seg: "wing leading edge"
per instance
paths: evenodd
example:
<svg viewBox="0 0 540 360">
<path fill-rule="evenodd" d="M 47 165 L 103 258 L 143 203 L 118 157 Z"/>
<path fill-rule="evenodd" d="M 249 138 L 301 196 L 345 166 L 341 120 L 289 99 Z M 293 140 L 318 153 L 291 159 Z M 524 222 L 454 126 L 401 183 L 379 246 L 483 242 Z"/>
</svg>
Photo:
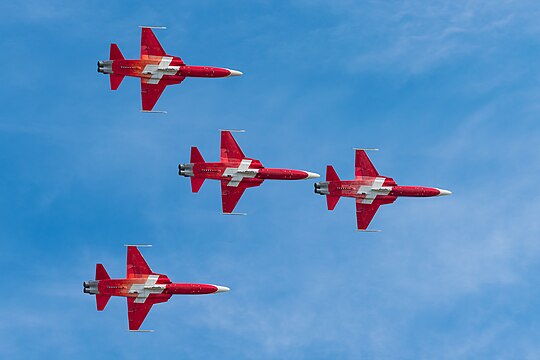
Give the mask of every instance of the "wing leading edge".
<svg viewBox="0 0 540 360">
<path fill-rule="evenodd" d="M 263 180 L 259 179 L 252 179 L 254 178 L 248 180 L 244 179 L 236 186 L 229 186 L 229 180 L 221 180 L 222 202 L 222 209 L 223 213 L 229 214 L 233 212 L 235 207 L 239 201 L 245 190 L 250 187 L 256 187 L 262 184 Z"/>
<path fill-rule="evenodd" d="M 172 81 L 168 80 L 162 80 L 154 84 L 149 83 L 147 78 L 141 78 L 141 88 L 142 110 L 145 111 L 151 111 L 157 102 L 163 92 L 168 85 L 178 84 L 182 82 L 183 78 L 180 80 Z"/>
<path fill-rule="evenodd" d="M 152 295 L 144 302 L 136 302 L 136 297 L 128 297 L 127 299 L 128 313 L 129 331 L 138 331 L 152 307 L 155 304 L 168 301 L 172 294 L 168 294 L 166 295 L 159 295 L 159 297 L 155 297 Z"/>
<path fill-rule="evenodd" d="M 372 203 L 368 204 L 366 203 L 362 203 L 363 198 L 356 198 L 356 206 L 357 226 L 359 230 L 366 230 L 381 205 L 393 203 L 396 199 L 396 197 L 387 197 L 386 199 L 382 200 L 375 199 Z"/>
<path fill-rule="evenodd" d="M 220 156 L 220 161 L 223 162 L 242 161 L 245 157 L 245 155 L 232 135 L 230 131 L 221 131 Z"/>
<path fill-rule="evenodd" d="M 359 177 L 363 176 L 368 177 L 376 177 L 380 175 L 372 163 L 364 150 L 356 150 L 355 157 L 355 177 Z"/>
</svg>

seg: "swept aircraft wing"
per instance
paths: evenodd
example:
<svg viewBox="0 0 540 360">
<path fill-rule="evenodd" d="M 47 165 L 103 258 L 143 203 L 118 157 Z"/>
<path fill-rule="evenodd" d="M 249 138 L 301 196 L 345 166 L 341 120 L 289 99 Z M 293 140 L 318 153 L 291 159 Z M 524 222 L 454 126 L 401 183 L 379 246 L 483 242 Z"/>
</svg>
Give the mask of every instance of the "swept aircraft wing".
<svg viewBox="0 0 540 360">
<path fill-rule="evenodd" d="M 364 150 L 356 150 L 355 157 L 355 177 L 376 177 L 380 175 L 372 163 Z"/>
<path fill-rule="evenodd" d="M 363 198 L 356 198 L 356 206 L 357 228 L 360 230 L 366 230 L 378 210 L 380 205 L 393 203 L 396 199 L 396 197 L 388 197 L 384 200 L 380 200 L 376 199 L 369 203 L 365 203 Z"/>
<path fill-rule="evenodd" d="M 175 59 L 174 61 L 180 61 L 182 66 L 184 63 L 180 58 L 167 55 L 163 48 L 154 34 L 151 28 L 143 27 L 141 35 L 141 59 L 147 59 L 158 60 L 161 62 L 157 65 L 147 65 L 147 69 L 153 71 L 152 76 L 141 78 L 141 86 L 142 108 L 143 111 L 151 111 L 167 85 L 179 84 L 185 79 L 183 78 L 173 81 L 166 79 L 158 70 L 163 67 L 165 68 Z"/>
<path fill-rule="evenodd" d="M 145 57 L 152 56 L 165 56 L 167 55 L 163 48 L 156 37 L 151 28 L 142 27 L 141 36 L 141 59 Z"/>
<path fill-rule="evenodd" d="M 152 295 L 143 302 L 138 302 L 136 297 L 127 297 L 128 314 L 129 330 L 136 331 L 138 330 L 148 314 L 154 304 L 168 301 L 172 294 L 167 294 L 163 295 L 155 296 Z"/>
<path fill-rule="evenodd" d="M 254 179 L 252 178 L 241 181 L 236 185 L 232 185 L 230 180 L 221 180 L 222 204 L 222 209 L 223 213 L 232 213 L 235 207 L 239 201 L 244 192 L 246 188 L 260 186 L 264 180 L 260 179 Z"/>
<path fill-rule="evenodd" d="M 136 290 L 138 293 L 136 297 L 127 297 L 129 328 L 131 330 L 138 330 L 151 308 L 154 304 L 168 301 L 172 294 L 151 294 L 145 293 L 144 287 L 162 283 L 170 283 L 170 280 L 164 275 L 154 273 L 149 266 L 136 246 L 128 246 L 127 257 L 127 278 L 146 278 L 145 283 L 141 284 L 135 284 L 131 285 L 131 290 Z"/>
<path fill-rule="evenodd" d="M 180 80 L 171 81 L 169 80 L 158 80 L 156 81 L 152 78 L 141 78 L 141 88 L 142 110 L 145 111 L 151 111 L 165 89 L 169 85 L 178 84 L 182 82 L 184 78 Z"/>
<path fill-rule="evenodd" d="M 149 266 L 136 246 L 127 246 L 127 278 L 142 277 L 149 275 L 155 275 Z"/>
<path fill-rule="evenodd" d="M 232 135 L 230 131 L 221 131 L 220 157 L 220 162 L 229 162 L 240 161 L 244 159 L 245 155 Z"/>
</svg>

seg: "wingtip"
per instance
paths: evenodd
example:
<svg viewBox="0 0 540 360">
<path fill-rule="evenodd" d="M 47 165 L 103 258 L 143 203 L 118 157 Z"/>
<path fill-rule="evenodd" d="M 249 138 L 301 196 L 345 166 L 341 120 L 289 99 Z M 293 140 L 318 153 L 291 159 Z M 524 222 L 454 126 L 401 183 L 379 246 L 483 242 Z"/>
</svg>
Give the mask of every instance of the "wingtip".
<svg viewBox="0 0 540 360">
<path fill-rule="evenodd" d="M 353 150 L 369 151 L 379 151 L 379 148 L 359 148 L 353 147 Z"/>
<path fill-rule="evenodd" d="M 243 129 L 218 129 L 218 131 L 223 132 L 229 132 L 233 133 L 231 132 L 240 133 L 244 133 L 247 131 Z"/>
<path fill-rule="evenodd" d="M 139 25 L 138 27 L 142 29 L 146 28 L 151 29 L 160 29 L 164 30 L 168 28 L 164 26 L 151 26 Z"/>
</svg>

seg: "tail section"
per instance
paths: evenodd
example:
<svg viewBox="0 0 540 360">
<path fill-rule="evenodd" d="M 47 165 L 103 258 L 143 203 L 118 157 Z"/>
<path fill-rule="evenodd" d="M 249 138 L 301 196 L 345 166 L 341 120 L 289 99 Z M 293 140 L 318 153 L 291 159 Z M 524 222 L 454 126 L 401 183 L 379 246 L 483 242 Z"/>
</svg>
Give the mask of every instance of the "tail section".
<svg viewBox="0 0 540 360">
<path fill-rule="evenodd" d="M 95 280 L 106 280 L 110 279 L 110 277 L 102 264 L 96 264 L 96 269 Z"/>
<path fill-rule="evenodd" d="M 327 204 L 328 210 L 333 210 L 336 206 L 340 198 L 340 196 L 336 195 L 327 195 L 326 200 L 327 198 Z"/>
<path fill-rule="evenodd" d="M 106 295 L 96 294 L 96 302 L 97 310 L 99 311 L 103 311 L 105 308 L 108 302 L 111 297 L 110 295 Z"/>
<path fill-rule="evenodd" d="M 192 147 L 191 150 L 190 163 L 194 164 L 199 163 L 205 163 L 205 161 L 203 157 L 197 147 Z M 192 191 L 193 193 L 197 193 L 203 185 L 205 178 L 203 178 L 191 177 L 191 183 Z"/>
<path fill-rule="evenodd" d="M 192 190 L 193 193 L 197 193 L 203 185 L 205 178 L 190 177 Z"/>
<path fill-rule="evenodd" d="M 111 90 L 117 90 L 119 87 L 121 83 L 124 78 L 124 75 L 110 74 L 110 84 Z"/>
<path fill-rule="evenodd" d="M 191 150 L 190 163 L 196 164 L 194 163 L 205 163 L 205 161 L 197 147 L 191 147 Z"/>
<path fill-rule="evenodd" d="M 102 311 L 106 306 L 110 298 L 110 295 L 106 295 L 96 294 L 96 303 L 97 309 L 98 311 Z M 110 277 L 102 264 L 96 264 L 96 271 L 95 280 L 106 280 L 110 279 Z"/>
<path fill-rule="evenodd" d="M 340 179 L 333 167 L 334 166 L 329 165 L 327 166 L 326 175 L 326 180 L 327 182 L 332 181 L 340 181 Z"/>
<path fill-rule="evenodd" d="M 123 60 L 125 59 L 119 48 L 116 44 L 111 44 L 110 47 L 110 60 Z"/>
<path fill-rule="evenodd" d="M 116 44 L 111 44 L 110 47 L 110 60 L 114 61 L 115 60 L 124 60 L 124 57 L 120 50 Z M 111 90 L 117 90 L 119 87 L 121 83 L 124 78 L 124 75 L 110 74 L 110 84 Z"/>
</svg>

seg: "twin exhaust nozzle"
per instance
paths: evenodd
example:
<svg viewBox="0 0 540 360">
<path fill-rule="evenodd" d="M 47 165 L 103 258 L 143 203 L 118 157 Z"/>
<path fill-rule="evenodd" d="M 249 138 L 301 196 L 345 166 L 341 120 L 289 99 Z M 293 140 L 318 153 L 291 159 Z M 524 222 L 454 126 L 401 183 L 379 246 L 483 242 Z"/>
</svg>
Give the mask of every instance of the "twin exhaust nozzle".
<svg viewBox="0 0 540 360">
<path fill-rule="evenodd" d="M 112 68 L 112 61 L 110 60 L 106 61 L 98 61 L 97 64 L 98 67 L 97 70 L 99 73 L 107 74 L 111 74 L 113 73 Z"/>
<path fill-rule="evenodd" d="M 178 166 L 179 172 L 177 173 L 181 176 L 188 177 L 194 176 L 193 168 L 193 164 L 179 164 Z"/>
</svg>

